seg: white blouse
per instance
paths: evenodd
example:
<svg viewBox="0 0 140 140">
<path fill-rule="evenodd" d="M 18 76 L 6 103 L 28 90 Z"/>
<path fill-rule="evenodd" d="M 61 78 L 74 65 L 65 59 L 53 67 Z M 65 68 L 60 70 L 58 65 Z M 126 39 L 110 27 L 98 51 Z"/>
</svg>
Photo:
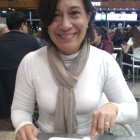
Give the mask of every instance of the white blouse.
<svg viewBox="0 0 140 140">
<path fill-rule="evenodd" d="M 74 89 L 76 102 L 76 108 L 78 124 L 78 133 L 89 133 L 91 125 L 92 117 L 92 113 L 97 109 L 100 104 L 101 100 L 103 101 L 102 96 L 104 92 L 109 101 L 117 104 L 118 108 L 118 113 L 116 122 L 121 123 L 126 123 L 131 122 L 136 120 L 138 112 L 137 109 L 137 104 L 134 97 L 129 89 L 125 80 L 123 76 L 120 68 L 115 59 L 108 53 L 92 46 L 90 46 L 90 52 L 88 60 L 86 65 L 82 72 L 79 76 L 78 82 Z M 32 116 L 34 109 L 35 102 L 37 101 L 38 106 L 39 110 L 39 117 L 38 124 L 41 131 L 45 132 L 54 133 L 54 119 L 55 109 L 57 97 L 58 84 L 51 72 L 49 64 L 47 57 L 47 47 L 44 47 L 36 51 L 27 54 L 22 61 L 19 67 L 17 74 L 16 84 L 14 96 L 12 105 L 11 110 L 11 116 L 14 127 L 18 130 L 22 126 L 26 124 L 32 123 Z M 68 56 L 61 56 L 64 61 L 71 61 L 76 54 Z"/>
</svg>

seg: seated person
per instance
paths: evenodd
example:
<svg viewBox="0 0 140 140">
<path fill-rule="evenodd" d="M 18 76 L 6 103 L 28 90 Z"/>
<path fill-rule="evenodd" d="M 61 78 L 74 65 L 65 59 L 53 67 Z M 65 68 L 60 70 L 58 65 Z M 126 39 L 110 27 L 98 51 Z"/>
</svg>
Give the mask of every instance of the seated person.
<svg viewBox="0 0 140 140">
<path fill-rule="evenodd" d="M 127 43 L 128 44 L 124 45 L 122 43 L 123 57 L 123 62 L 126 62 L 132 64 L 132 59 L 130 55 L 128 55 L 128 53 L 132 54 L 136 49 L 140 47 L 140 31 L 135 27 L 133 27 L 132 32 L 132 38 L 131 36 Z M 130 70 L 130 74 L 132 74 L 132 67 L 124 65 L 123 68 L 123 73 L 126 78 L 130 78 L 128 76 Z M 140 65 L 140 62 L 136 62 L 134 63 Z"/>
<path fill-rule="evenodd" d="M 113 52 L 113 48 L 112 43 L 108 38 L 108 33 L 106 29 L 102 27 L 96 27 L 98 26 L 94 27 L 93 32 L 94 30 L 94 40 L 91 41 L 91 44 L 96 47 L 100 49 L 104 50 L 109 53 L 112 54 Z"/>
<path fill-rule="evenodd" d="M 5 33 L 9 32 L 9 30 L 6 24 L 2 23 L 0 23 L 0 36 L 4 34 Z"/>
</svg>

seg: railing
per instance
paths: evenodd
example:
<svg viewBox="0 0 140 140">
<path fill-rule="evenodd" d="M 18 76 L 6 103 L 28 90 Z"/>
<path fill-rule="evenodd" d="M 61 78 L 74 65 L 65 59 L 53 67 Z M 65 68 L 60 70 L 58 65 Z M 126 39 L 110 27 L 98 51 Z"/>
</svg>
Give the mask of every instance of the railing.
<svg viewBox="0 0 140 140">
<path fill-rule="evenodd" d="M 32 9 L 36 9 L 37 7 L 38 0 L 0 0 L 0 8 L 19 8 L 17 9 L 21 8 Z"/>
<path fill-rule="evenodd" d="M 114 1 L 113 0 L 111 1 L 102 1 L 101 7 L 106 8 L 131 8 L 140 9 L 140 5 L 139 7 L 140 4 L 140 1 L 133 1 L 135 0 L 131 1 L 126 1 L 120 0 L 116 1 L 118 0 Z"/>
<path fill-rule="evenodd" d="M 133 8 L 140 9 L 140 0 L 132 0 L 134 1 L 128 0 L 102 0 L 101 2 L 101 6 L 99 7 L 106 8 Z M 38 0 L 0 0 L 0 8 L 21 8 L 32 9 L 36 9 L 37 7 Z"/>
</svg>

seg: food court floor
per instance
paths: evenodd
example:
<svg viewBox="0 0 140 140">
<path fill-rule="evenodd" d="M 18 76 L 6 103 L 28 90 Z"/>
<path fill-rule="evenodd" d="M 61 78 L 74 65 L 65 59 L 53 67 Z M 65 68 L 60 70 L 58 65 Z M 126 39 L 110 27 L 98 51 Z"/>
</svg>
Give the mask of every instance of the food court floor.
<svg viewBox="0 0 140 140">
<path fill-rule="evenodd" d="M 135 91 L 133 93 L 137 100 L 139 112 L 138 120 L 135 122 L 129 125 L 133 128 L 133 129 L 135 133 L 135 134 L 140 136 L 140 81 L 137 81 L 135 87 Z M 0 119 L 0 131 L 3 131 L 4 134 L 4 131 L 13 131 L 14 129 L 12 125 L 11 126 L 11 121 L 8 119 Z M 129 135 L 127 131 L 122 127 L 120 125 L 116 125 L 111 131 L 113 134 L 120 135 Z M 132 88 L 132 80 L 128 80 L 127 82 L 130 88 L 131 90 Z"/>
</svg>

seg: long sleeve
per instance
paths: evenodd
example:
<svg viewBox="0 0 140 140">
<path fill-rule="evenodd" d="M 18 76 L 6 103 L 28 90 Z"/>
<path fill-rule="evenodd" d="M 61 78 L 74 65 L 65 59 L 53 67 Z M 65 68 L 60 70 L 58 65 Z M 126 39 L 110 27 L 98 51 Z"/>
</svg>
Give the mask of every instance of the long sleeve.
<svg viewBox="0 0 140 140">
<path fill-rule="evenodd" d="M 13 121 L 12 121 L 15 128 L 17 129 L 22 126 L 26 124 L 31 124 L 32 122 L 32 115 L 34 110 L 35 98 L 34 87 L 32 86 L 33 84 L 31 79 L 31 75 L 33 75 L 30 73 L 32 68 L 31 63 L 29 64 L 24 60 L 23 60 L 20 65 L 17 73 L 16 84 L 15 92 L 14 94 L 13 103 L 11 108 L 12 114 L 11 112 L 11 117 Z M 30 69 L 27 68 L 29 68 L 28 64 L 29 66 L 30 64 Z"/>
<path fill-rule="evenodd" d="M 137 107 L 137 103 L 125 80 L 124 78 L 121 70 L 117 63 L 113 59 L 109 58 L 111 59 L 107 58 L 109 59 L 106 70 L 106 77 L 107 79 L 104 86 L 104 91 L 107 97 L 110 102 L 114 102 L 118 107 L 118 114 L 116 122 L 119 123 L 126 123 L 131 122 L 137 119 L 138 111 Z"/>
</svg>

